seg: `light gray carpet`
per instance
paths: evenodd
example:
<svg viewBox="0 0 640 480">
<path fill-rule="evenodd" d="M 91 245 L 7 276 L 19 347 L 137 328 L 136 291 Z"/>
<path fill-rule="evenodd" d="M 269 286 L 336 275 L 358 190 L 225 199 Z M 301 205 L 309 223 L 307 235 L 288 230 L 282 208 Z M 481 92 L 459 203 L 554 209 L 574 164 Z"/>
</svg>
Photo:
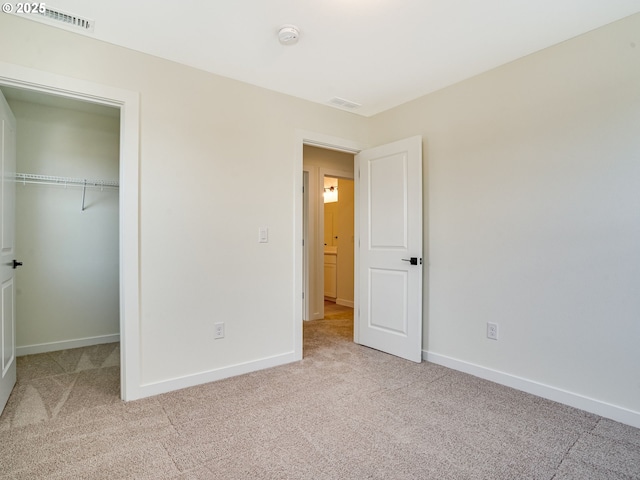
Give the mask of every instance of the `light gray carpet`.
<svg viewBox="0 0 640 480">
<path fill-rule="evenodd" d="M 88 408 L 119 402 L 120 366 L 119 343 L 108 344 L 41 354 L 17 357 L 18 382 L 0 419 L 0 431 L 42 422 L 77 412 Z"/>
<path fill-rule="evenodd" d="M 0 417 L 0 478 L 21 479 L 233 479 L 629 479 L 640 479 L 640 430 L 425 362 L 416 365 L 352 343 L 352 321 L 336 319 L 305 322 L 305 359 L 300 362 L 130 403 L 120 403 L 113 381 L 106 350 L 87 355 L 71 350 L 63 355 L 68 361 L 53 359 L 64 372 L 43 377 L 45 358 L 21 360 L 20 371 L 25 372 L 11 400 L 13 406 Z M 17 414 L 20 394 L 37 406 L 32 425 L 25 416 L 26 406 Z M 48 377 L 48 384 L 24 394 L 27 384 Z M 80 379 L 94 371 L 95 380 Z M 80 391 L 68 387 L 74 380 Z"/>
</svg>

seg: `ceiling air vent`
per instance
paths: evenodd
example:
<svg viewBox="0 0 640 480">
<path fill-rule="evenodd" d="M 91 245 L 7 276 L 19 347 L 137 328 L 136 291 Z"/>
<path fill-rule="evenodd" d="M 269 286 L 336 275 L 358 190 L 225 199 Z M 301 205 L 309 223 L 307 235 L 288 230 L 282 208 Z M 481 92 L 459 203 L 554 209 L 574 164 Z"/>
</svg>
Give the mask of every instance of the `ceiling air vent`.
<svg viewBox="0 0 640 480">
<path fill-rule="evenodd" d="M 335 97 L 328 101 L 329 104 L 340 107 L 350 109 L 355 109 L 361 107 L 362 105 L 339 97 Z"/>
<path fill-rule="evenodd" d="M 13 13 L 21 17 L 33 20 L 50 25 L 55 26 L 69 30 L 79 32 L 93 33 L 94 29 L 94 21 L 71 13 L 65 12 L 59 9 L 53 8 L 47 5 L 45 8 L 34 9 L 27 13 L 22 13 L 14 11 Z M 44 4 L 39 4 L 43 6 Z"/>
</svg>

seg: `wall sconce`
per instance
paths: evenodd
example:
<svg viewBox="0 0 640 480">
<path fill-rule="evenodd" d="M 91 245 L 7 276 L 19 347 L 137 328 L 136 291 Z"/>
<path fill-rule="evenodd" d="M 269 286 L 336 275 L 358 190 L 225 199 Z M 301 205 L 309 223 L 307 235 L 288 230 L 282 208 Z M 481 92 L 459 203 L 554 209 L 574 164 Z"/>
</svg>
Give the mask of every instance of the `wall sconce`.
<svg viewBox="0 0 640 480">
<path fill-rule="evenodd" d="M 326 187 L 325 186 L 323 195 L 324 197 L 324 203 L 330 203 L 337 202 L 338 200 L 338 187 L 336 186 L 329 186 L 331 187 Z"/>
</svg>

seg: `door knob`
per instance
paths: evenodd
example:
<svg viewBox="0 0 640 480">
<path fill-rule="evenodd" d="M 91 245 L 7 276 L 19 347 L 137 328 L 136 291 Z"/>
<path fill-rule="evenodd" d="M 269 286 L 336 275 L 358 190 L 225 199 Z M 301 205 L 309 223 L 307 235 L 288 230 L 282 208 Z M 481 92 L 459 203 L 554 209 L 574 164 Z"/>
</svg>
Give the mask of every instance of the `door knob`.
<svg viewBox="0 0 640 480">
<path fill-rule="evenodd" d="M 411 257 L 408 259 L 402 259 L 402 261 L 405 261 L 410 262 L 411 265 L 418 265 L 418 258 L 416 257 Z M 420 263 L 421 265 L 422 263 L 422 258 L 419 259 Z"/>
<path fill-rule="evenodd" d="M 15 269 L 19 266 L 22 266 L 23 264 L 22 262 L 18 262 L 15 258 L 13 261 L 13 269 Z"/>
</svg>

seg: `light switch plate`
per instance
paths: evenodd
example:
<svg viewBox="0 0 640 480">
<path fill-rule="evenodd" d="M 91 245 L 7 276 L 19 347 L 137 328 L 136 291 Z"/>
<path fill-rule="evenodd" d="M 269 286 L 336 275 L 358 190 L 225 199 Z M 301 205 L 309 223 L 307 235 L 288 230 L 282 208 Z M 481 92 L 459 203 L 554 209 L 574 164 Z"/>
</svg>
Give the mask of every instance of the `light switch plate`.
<svg viewBox="0 0 640 480">
<path fill-rule="evenodd" d="M 259 227 L 259 237 L 258 242 L 261 243 L 268 243 L 269 239 L 268 238 L 268 227 Z"/>
</svg>

